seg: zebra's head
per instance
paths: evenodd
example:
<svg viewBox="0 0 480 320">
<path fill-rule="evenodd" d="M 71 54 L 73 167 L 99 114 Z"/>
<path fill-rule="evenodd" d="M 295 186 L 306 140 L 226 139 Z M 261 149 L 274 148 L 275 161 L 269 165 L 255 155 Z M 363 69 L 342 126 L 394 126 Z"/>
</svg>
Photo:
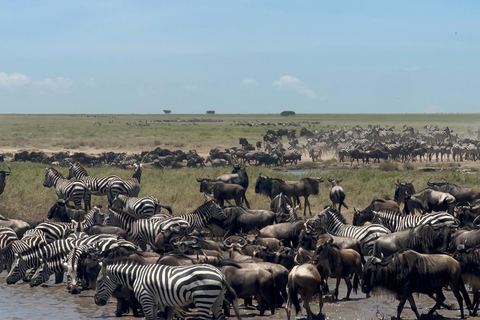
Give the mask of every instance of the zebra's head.
<svg viewBox="0 0 480 320">
<path fill-rule="evenodd" d="M 100 271 L 98 275 L 97 280 L 96 288 L 94 298 L 96 305 L 103 306 L 105 305 L 115 289 L 117 288 L 117 284 L 108 273 L 105 262 L 99 262 L 100 267 Z"/>
<path fill-rule="evenodd" d="M 41 266 L 38 268 L 36 270 L 29 283 L 30 287 L 38 286 L 39 285 L 44 283 L 48 281 L 51 274 L 47 263 L 45 260 L 41 259 Z"/>
<path fill-rule="evenodd" d="M 45 168 L 46 172 L 45 177 L 43 184 L 43 186 L 49 188 L 55 185 L 55 181 L 59 178 L 58 177 L 62 178 L 63 177 L 58 171 L 51 167 L 49 168 Z"/>
<path fill-rule="evenodd" d="M 221 220 L 221 221 L 226 219 L 226 217 L 222 208 L 218 203 L 217 201 L 213 200 L 211 201 L 210 210 L 210 217 L 216 219 Z"/>
<path fill-rule="evenodd" d="M 77 273 L 77 265 L 75 262 L 75 258 L 78 250 L 85 246 L 81 246 L 71 250 L 66 259 L 62 262 L 63 268 L 64 270 L 67 275 L 67 280 L 68 284 L 67 286 L 70 292 L 70 293 L 74 294 L 79 293 L 77 286 L 78 288 L 77 282 L 78 284 Z"/>
<path fill-rule="evenodd" d="M 25 259 L 23 259 L 23 257 L 17 253 L 15 253 L 15 255 L 10 271 L 7 276 L 6 279 L 6 283 L 9 284 L 14 284 L 24 277 L 26 275 L 27 269 L 27 263 Z"/>
</svg>

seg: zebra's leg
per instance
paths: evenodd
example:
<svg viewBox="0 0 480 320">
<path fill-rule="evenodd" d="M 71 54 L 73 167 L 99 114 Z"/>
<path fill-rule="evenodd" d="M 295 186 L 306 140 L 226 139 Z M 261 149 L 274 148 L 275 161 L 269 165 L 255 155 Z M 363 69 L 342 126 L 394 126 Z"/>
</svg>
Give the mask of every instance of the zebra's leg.
<svg viewBox="0 0 480 320">
<path fill-rule="evenodd" d="M 157 308 L 155 307 L 154 300 L 153 296 L 154 297 L 153 293 L 148 290 L 145 287 L 141 286 L 138 288 L 134 288 L 135 290 L 135 295 L 137 299 L 140 303 L 141 304 L 145 319 L 148 320 L 156 320 L 157 316 L 157 312 L 156 314 Z"/>
</svg>

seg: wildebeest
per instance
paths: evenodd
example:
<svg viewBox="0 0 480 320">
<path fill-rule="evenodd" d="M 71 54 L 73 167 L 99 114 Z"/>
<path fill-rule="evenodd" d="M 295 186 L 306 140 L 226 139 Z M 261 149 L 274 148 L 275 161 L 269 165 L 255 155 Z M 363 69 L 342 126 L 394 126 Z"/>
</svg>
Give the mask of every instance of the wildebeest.
<svg viewBox="0 0 480 320">
<path fill-rule="evenodd" d="M 316 248 L 313 262 L 321 272 L 322 279 L 326 281 L 329 277 L 336 278 L 336 287 L 334 293 L 335 299 L 338 299 L 338 290 L 342 277 L 347 285 L 347 294 L 346 299 L 349 299 L 352 288 L 352 283 L 349 281 L 352 274 L 354 275 L 353 288 L 356 294 L 357 291 L 359 280 L 362 276 L 362 259 L 360 254 L 356 251 L 352 249 L 341 249 L 334 245 L 332 237 L 328 237 L 325 241 L 319 243 Z"/>
<path fill-rule="evenodd" d="M 200 192 L 211 193 L 218 202 L 221 207 L 224 207 L 224 201 L 234 199 L 237 206 L 241 206 L 244 201 L 247 208 L 251 208 L 245 195 L 246 190 L 241 186 L 237 184 L 233 184 L 221 182 L 217 182 L 207 179 L 197 179 L 198 182 L 200 182 Z"/>
<path fill-rule="evenodd" d="M 365 221 L 371 221 L 374 215 L 373 212 L 384 211 L 390 211 L 401 212 L 399 207 L 393 200 L 373 199 L 370 205 L 363 210 L 359 211 L 354 207 L 354 215 L 352 223 L 353 225 L 358 226 L 364 225 Z"/>
<path fill-rule="evenodd" d="M 367 294 L 378 289 L 383 289 L 395 295 L 398 301 L 400 300 L 397 310 L 397 319 L 399 319 L 406 301 L 408 300 L 412 309 L 419 320 L 421 319 L 414 301 L 412 293 L 422 293 L 430 295 L 436 294 L 436 303 L 433 308 L 429 311 L 428 315 L 432 315 L 441 305 L 446 300 L 441 288 L 449 285 L 459 304 L 461 312 L 461 318 L 464 318 L 463 299 L 466 301 L 467 308 L 471 309 L 471 304 L 462 277 L 460 264 L 454 259 L 448 255 L 438 254 L 427 255 L 418 253 L 412 250 L 406 250 L 397 253 L 383 260 L 373 257 L 367 261 L 363 271 L 362 282 L 362 291 Z"/>
<path fill-rule="evenodd" d="M 287 320 L 290 320 L 292 304 L 295 306 L 295 309 L 297 316 L 300 311 L 300 305 L 298 297 L 299 293 L 304 301 L 303 305 L 307 312 L 308 317 L 314 318 L 316 317 L 310 307 L 310 300 L 316 295 L 318 295 L 319 301 L 319 316 L 322 312 L 323 304 L 321 285 L 322 281 L 320 274 L 317 269 L 313 264 L 308 263 L 296 266 L 290 271 L 288 278 L 288 296 L 286 306 Z"/>
<path fill-rule="evenodd" d="M 413 185 L 413 181 L 411 182 L 400 183 L 398 179 L 397 180 L 396 187 L 394 197 L 394 201 L 399 205 L 403 203 L 404 203 L 404 201 L 405 197 L 410 196 L 416 193 Z"/>
<path fill-rule="evenodd" d="M 473 204 L 476 200 L 480 199 L 480 190 L 472 188 L 461 187 L 457 185 L 451 183 L 443 182 L 432 182 L 434 183 L 427 182 L 427 185 L 434 190 L 448 193 L 455 197 L 457 205 L 461 205 L 465 206 L 471 204 Z"/>
<path fill-rule="evenodd" d="M 464 246 L 466 249 L 474 247 L 480 245 L 480 229 L 476 229 L 474 230 L 460 230 L 451 235 L 451 240 L 449 244 L 449 250 L 450 252 L 454 252 L 457 248 L 460 245 Z"/>
<path fill-rule="evenodd" d="M 297 220 L 292 222 L 285 222 L 267 226 L 261 229 L 259 233 L 260 237 L 271 238 L 276 238 L 282 241 L 285 245 L 294 247 L 298 247 L 298 236 L 300 232 L 304 227 L 305 221 L 301 220 Z"/>
<path fill-rule="evenodd" d="M 409 197 L 406 197 L 404 201 L 405 201 L 404 212 L 407 214 L 414 213 L 416 209 L 420 210 L 422 214 L 427 213 L 434 211 L 446 211 L 453 216 L 454 214 L 455 203 L 456 201 L 455 197 L 448 193 L 444 192 L 436 191 L 432 189 L 425 189 Z"/>
<path fill-rule="evenodd" d="M 461 267 L 462 271 L 462 275 L 463 281 L 471 287 L 473 294 L 471 315 L 476 317 L 480 301 L 480 267 L 479 269 L 480 261 L 480 247 L 477 246 L 473 248 L 467 249 L 463 247 L 455 252 L 454 257 L 459 263 Z"/>
<path fill-rule="evenodd" d="M 443 226 L 435 227 L 430 224 L 422 224 L 412 228 L 403 230 L 388 234 L 386 234 L 379 238 L 374 244 L 373 256 L 378 257 L 387 257 L 403 249 L 411 249 L 421 253 L 429 254 L 436 253 L 446 253 L 447 245 L 450 239 L 450 228 L 447 226 Z"/>
<path fill-rule="evenodd" d="M 8 172 L 4 170 L 0 171 L 0 196 L 3 193 L 6 185 L 6 176 L 10 175 L 11 174 L 11 170 L 10 166 L 7 166 L 9 170 Z"/>
<path fill-rule="evenodd" d="M 343 188 L 338 184 L 344 180 L 342 179 L 334 179 L 328 178 L 328 181 L 331 182 L 332 186 L 331 190 L 329 195 L 332 202 L 332 208 L 335 209 L 338 203 L 338 212 L 341 213 L 341 209 L 342 205 L 348 210 L 348 206 L 344 203 L 345 195 Z"/>
<path fill-rule="evenodd" d="M 216 178 L 215 180 L 221 182 L 232 184 L 237 184 L 241 186 L 242 186 L 246 191 L 249 185 L 249 178 L 245 167 L 240 167 L 239 165 L 235 165 L 231 174 L 224 174 Z"/>
<path fill-rule="evenodd" d="M 223 226 L 224 230 L 227 230 L 227 234 L 234 234 L 240 231 L 246 233 L 254 229 L 258 229 L 259 230 L 269 225 L 272 225 L 276 220 L 276 216 L 273 212 L 265 210 L 248 210 L 238 206 L 233 206 L 224 208 L 224 213 L 226 218 L 223 222 Z"/>
<path fill-rule="evenodd" d="M 9 219 L 1 215 L 0 216 L 0 227 L 8 227 L 14 230 L 14 231 L 17 235 L 19 239 L 21 239 L 24 233 L 29 229 L 30 229 L 30 225 L 26 222 L 22 220 L 14 219 Z"/>
<path fill-rule="evenodd" d="M 267 195 L 272 200 L 281 193 L 285 195 L 288 199 L 293 199 L 293 205 L 301 204 L 299 197 L 304 197 L 304 216 L 306 214 L 307 205 L 311 216 L 311 207 L 308 198 L 311 194 L 318 195 L 319 191 L 319 183 L 324 181 L 322 178 L 311 178 L 307 177 L 303 178 L 298 181 L 285 181 L 281 179 L 264 176 L 260 174 L 255 185 L 255 193 L 259 193 Z"/>
<path fill-rule="evenodd" d="M 272 315 L 275 313 L 275 288 L 273 276 L 270 272 L 261 268 L 239 268 L 231 266 L 227 266 L 223 268 L 223 272 L 228 283 L 235 291 L 238 298 L 249 298 L 254 296 L 257 301 L 260 312 L 260 316 L 264 315 L 265 310 L 269 307 Z"/>
<path fill-rule="evenodd" d="M 61 222 L 70 222 L 73 220 L 80 222 L 84 220 L 86 214 L 87 214 L 85 210 L 81 209 L 77 209 L 68 205 L 65 200 L 59 199 L 50 209 L 47 215 L 47 219 L 52 221 Z"/>
</svg>

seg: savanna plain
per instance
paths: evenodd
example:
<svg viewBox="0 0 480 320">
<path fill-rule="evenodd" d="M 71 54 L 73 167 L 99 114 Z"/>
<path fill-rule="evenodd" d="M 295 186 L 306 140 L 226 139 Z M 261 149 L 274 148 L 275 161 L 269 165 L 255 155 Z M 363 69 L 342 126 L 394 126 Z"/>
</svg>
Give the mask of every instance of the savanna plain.
<svg viewBox="0 0 480 320">
<path fill-rule="evenodd" d="M 299 142 L 305 143 L 306 139 L 298 136 L 302 126 L 311 131 L 332 130 L 347 126 L 367 127 L 371 125 L 395 127 L 394 131 L 401 131 L 404 125 L 411 126 L 422 131 L 425 125 L 451 128 L 464 138 L 476 138 L 476 131 L 480 129 L 480 114 L 298 114 L 289 118 L 274 114 L 236 115 L 187 115 L 167 114 L 133 115 L 34 115 L 2 114 L 0 118 L 0 152 L 11 169 L 11 174 L 7 177 L 5 191 L 0 196 L 0 214 L 6 217 L 20 219 L 33 223 L 42 221 L 56 200 L 55 190 L 43 187 L 46 164 L 11 161 L 15 153 L 23 150 L 50 153 L 64 151 L 98 154 L 110 151 L 137 154 L 159 147 L 172 150 L 194 150 L 205 158 L 212 148 L 240 147 L 239 137 L 247 138 L 251 144 L 261 140 L 267 130 L 283 128 L 296 129 Z M 374 198 L 392 198 L 396 181 L 413 182 L 417 190 L 423 189 L 429 181 L 446 181 L 463 186 L 480 188 L 480 161 L 408 162 L 355 163 L 341 162 L 332 154 L 325 154 L 320 161 L 312 162 L 306 155 L 298 165 L 273 168 L 246 166 L 250 184 L 246 195 L 253 209 L 269 209 L 270 199 L 254 192 L 254 185 L 259 173 L 288 180 L 296 180 L 306 176 L 341 179 L 349 209 L 342 212 L 350 223 L 354 208 L 364 209 Z M 42 287 L 32 289 L 23 283 L 6 287 L 4 271 L 0 276 L 0 309 L 8 319 L 31 319 L 35 314 L 37 319 L 86 319 L 114 317 L 114 304 L 98 308 L 93 301 L 93 292 L 86 291 L 79 296 L 66 296 L 65 284 L 54 285 L 52 280 Z M 143 169 L 140 196 L 155 196 L 162 204 L 171 206 L 175 215 L 191 212 L 204 201 L 196 178 L 214 178 L 224 173 L 230 173 L 232 168 L 206 168 L 165 169 L 147 168 Z M 351 300 L 325 304 L 324 311 L 327 319 L 386 319 L 395 314 L 397 303 L 392 297 L 383 296 L 366 299 L 360 291 Z M 134 171 L 110 166 L 87 167 L 90 176 L 117 175 L 129 179 Z M 329 197 L 330 183 L 322 183 L 318 196 L 310 197 L 313 215 L 330 203 Z M 279 308 L 273 317 L 267 310 L 265 317 L 258 317 L 258 311 L 251 308 L 242 308 L 242 314 L 249 319 L 285 319 L 285 311 Z M 420 311 L 426 313 L 434 301 L 423 296 L 416 301 Z M 440 309 L 438 318 L 459 318 L 459 311 Z M 415 319 L 408 303 L 402 315 L 403 319 Z M 92 203 L 107 206 L 107 199 L 94 197 Z M 65 177 L 68 173 L 68 167 L 56 167 Z M 23 301 L 16 309 L 8 305 L 19 299 Z M 447 291 L 448 302 L 455 303 L 452 295 Z M 346 296 L 342 287 L 339 298 Z M 299 317 L 306 318 L 304 310 Z"/>
</svg>

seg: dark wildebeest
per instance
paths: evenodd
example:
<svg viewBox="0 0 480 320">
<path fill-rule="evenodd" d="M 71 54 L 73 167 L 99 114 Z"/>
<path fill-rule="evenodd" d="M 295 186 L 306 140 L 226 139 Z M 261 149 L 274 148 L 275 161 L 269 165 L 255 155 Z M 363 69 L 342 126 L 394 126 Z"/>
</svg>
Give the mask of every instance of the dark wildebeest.
<svg viewBox="0 0 480 320">
<path fill-rule="evenodd" d="M 223 222 L 223 229 L 226 230 L 229 235 L 239 232 L 247 233 L 252 230 L 257 229 L 259 230 L 269 225 L 272 225 L 276 220 L 276 215 L 272 211 L 262 210 L 248 210 L 238 206 L 233 206 L 224 208 L 224 214 L 226 218 Z"/>
<path fill-rule="evenodd" d="M 264 176 L 260 174 L 255 185 L 255 193 L 259 193 L 267 195 L 272 200 L 281 193 L 285 195 L 288 199 L 293 199 L 293 205 L 300 205 L 300 201 L 299 197 L 304 197 L 304 217 L 306 214 L 307 205 L 311 216 L 311 207 L 308 198 L 311 194 L 318 195 L 319 191 L 319 183 L 324 181 L 322 178 L 311 178 L 307 177 L 303 178 L 298 181 L 285 181 L 281 179 Z"/>
<path fill-rule="evenodd" d="M 47 219 L 56 222 L 70 222 L 74 220 L 78 222 L 82 222 L 87 214 L 85 210 L 81 209 L 77 209 L 68 205 L 65 200 L 59 199 L 51 208 L 48 212 Z"/>
<path fill-rule="evenodd" d="M 295 309 L 297 316 L 300 311 L 300 305 L 298 297 L 299 293 L 304 301 L 303 305 L 307 312 L 308 318 L 316 318 L 310 307 L 310 301 L 314 296 L 318 294 L 319 302 L 319 315 L 321 315 L 323 306 L 322 291 L 321 289 L 322 279 L 317 269 L 313 264 L 308 263 L 302 265 L 294 266 L 290 272 L 288 278 L 288 296 L 286 306 L 287 320 L 290 320 L 292 304 L 295 306 Z"/>
<path fill-rule="evenodd" d="M 405 182 L 406 183 L 400 183 L 398 179 L 397 180 L 396 187 L 394 196 L 394 200 L 400 207 L 400 204 L 404 203 L 404 201 L 405 197 L 410 196 L 416 193 L 413 185 L 413 181 L 409 183 Z"/>
<path fill-rule="evenodd" d="M 451 183 L 443 182 L 432 182 L 434 183 L 427 182 L 427 185 L 434 190 L 448 193 L 455 197 L 457 205 L 462 205 L 464 206 L 472 204 L 477 200 L 480 199 L 480 190 L 472 188 L 461 187 L 457 185 Z"/>
<path fill-rule="evenodd" d="M 266 238 L 276 238 L 280 240 L 287 246 L 298 247 L 298 236 L 300 232 L 304 227 L 305 220 L 296 220 L 292 222 L 285 222 L 267 226 L 261 229 L 259 233 L 260 236 Z"/>
<path fill-rule="evenodd" d="M 334 179 L 328 178 L 328 181 L 332 183 L 332 187 L 329 195 L 332 202 L 332 207 L 335 211 L 338 203 L 338 212 L 341 213 L 341 209 L 342 205 L 348 210 L 348 206 L 344 203 L 345 195 L 345 193 L 343 189 L 339 184 L 344 179 Z"/>
<path fill-rule="evenodd" d="M 384 211 L 394 211 L 400 213 L 400 209 L 398 205 L 392 200 L 374 199 L 370 204 L 370 205 L 363 210 L 359 211 L 354 207 L 354 215 L 352 223 L 353 225 L 358 226 L 364 225 L 365 221 L 372 221 L 374 215 L 373 212 Z"/>
<path fill-rule="evenodd" d="M 240 167 L 239 165 L 235 165 L 231 174 L 224 174 L 216 178 L 215 180 L 221 182 L 232 184 L 237 184 L 241 186 L 242 186 L 246 191 L 249 185 L 249 180 L 247 172 L 245 167 Z"/>
<path fill-rule="evenodd" d="M 480 229 L 477 229 L 473 230 L 460 230 L 451 235 L 451 240 L 449 244 L 449 250 L 450 252 L 454 252 L 460 244 L 461 245 L 463 246 L 467 249 L 480 245 Z"/>
<path fill-rule="evenodd" d="M 11 171 L 11 168 L 8 166 L 7 166 L 9 170 L 8 172 L 3 170 L 1 171 L 0 172 L 0 196 L 3 193 L 6 185 L 6 176 L 10 175 Z"/>
<path fill-rule="evenodd" d="M 405 203 L 404 210 L 405 214 L 414 214 L 416 209 L 422 212 L 422 214 L 429 213 L 433 211 L 445 211 L 453 216 L 456 201 L 455 197 L 448 193 L 444 192 L 436 191 L 432 189 L 425 189 L 411 196 L 404 199 Z"/>
<path fill-rule="evenodd" d="M 218 202 L 221 207 L 224 207 L 224 201 L 234 199 L 237 206 L 241 206 L 244 201 L 247 208 L 251 208 L 245 195 L 246 190 L 241 186 L 237 184 L 232 184 L 220 182 L 216 182 L 208 179 L 197 179 L 198 182 L 200 182 L 200 192 L 208 193 L 213 195 L 213 196 Z"/>
<path fill-rule="evenodd" d="M 476 246 L 478 247 L 468 249 L 461 247 L 455 252 L 454 257 L 459 263 L 461 267 L 462 271 L 462 276 L 464 283 L 469 285 L 473 293 L 471 316 L 476 316 L 478 309 L 480 301 L 480 267 L 479 269 L 480 261 L 480 247 Z"/>
<path fill-rule="evenodd" d="M 362 276 L 362 257 L 358 252 L 352 249 L 341 249 L 334 245 L 332 237 L 329 237 L 324 241 L 319 242 L 315 251 L 313 262 L 317 267 L 323 279 L 327 281 L 328 277 L 337 278 L 334 294 L 335 299 L 338 300 L 338 290 L 342 277 L 347 285 L 347 294 L 346 299 L 349 299 L 352 288 L 352 284 L 350 280 L 351 275 L 354 274 L 353 288 L 356 294 L 357 292 L 359 280 Z"/>
<path fill-rule="evenodd" d="M 450 239 L 450 228 L 447 226 L 433 226 L 430 224 L 422 224 L 411 228 L 384 235 L 378 239 L 374 244 L 373 255 L 376 257 L 387 257 L 403 249 L 411 249 L 421 253 L 429 254 L 446 252 L 447 244 Z"/>
<path fill-rule="evenodd" d="M 0 216 L 0 227 L 8 227 L 12 229 L 17 235 L 18 239 L 21 239 L 24 233 L 29 229 L 30 229 L 30 225 L 26 222 L 22 220 L 13 219 L 9 219 L 1 215 Z"/>
<path fill-rule="evenodd" d="M 367 294 L 376 289 L 380 288 L 392 293 L 400 301 L 397 310 L 397 319 L 399 319 L 406 301 L 408 300 L 418 320 L 422 319 L 414 302 L 413 293 L 422 293 L 430 295 L 435 294 L 436 298 L 436 303 L 433 308 L 429 311 L 428 315 L 432 315 L 442 304 L 446 300 L 442 290 L 448 284 L 457 299 L 461 312 L 461 318 L 464 318 L 463 299 L 466 301 L 467 308 L 471 309 L 471 304 L 462 277 L 460 264 L 450 256 L 441 254 L 429 255 L 421 254 L 411 250 L 406 250 L 397 253 L 383 260 L 373 257 L 367 261 L 363 271 L 362 284 L 362 291 Z"/>
</svg>

